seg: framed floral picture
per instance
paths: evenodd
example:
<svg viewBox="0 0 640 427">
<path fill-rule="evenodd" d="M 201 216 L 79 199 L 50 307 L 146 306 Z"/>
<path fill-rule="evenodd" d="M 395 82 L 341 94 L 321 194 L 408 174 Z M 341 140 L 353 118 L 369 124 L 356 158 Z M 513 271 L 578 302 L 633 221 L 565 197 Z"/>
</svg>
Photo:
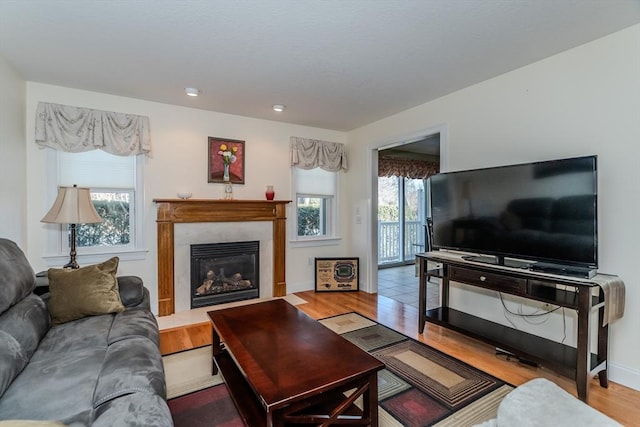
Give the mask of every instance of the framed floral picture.
<svg viewBox="0 0 640 427">
<path fill-rule="evenodd" d="M 221 183 L 244 184 L 245 180 L 245 141 L 213 137 L 208 137 L 208 183 Z"/>
</svg>

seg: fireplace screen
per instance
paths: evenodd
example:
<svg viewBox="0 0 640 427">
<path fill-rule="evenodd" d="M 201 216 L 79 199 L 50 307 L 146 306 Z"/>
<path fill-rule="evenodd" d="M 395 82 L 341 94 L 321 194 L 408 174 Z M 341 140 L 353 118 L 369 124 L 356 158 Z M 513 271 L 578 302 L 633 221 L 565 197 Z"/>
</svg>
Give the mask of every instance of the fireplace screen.
<svg viewBox="0 0 640 427">
<path fill-rule="evenodd" d="M 192 291 L 191 306 L 193 308 L 255 298 L 259 298 L 259 241 L 219 243 L 191 245 L 191 287 Z"/>
</svg>

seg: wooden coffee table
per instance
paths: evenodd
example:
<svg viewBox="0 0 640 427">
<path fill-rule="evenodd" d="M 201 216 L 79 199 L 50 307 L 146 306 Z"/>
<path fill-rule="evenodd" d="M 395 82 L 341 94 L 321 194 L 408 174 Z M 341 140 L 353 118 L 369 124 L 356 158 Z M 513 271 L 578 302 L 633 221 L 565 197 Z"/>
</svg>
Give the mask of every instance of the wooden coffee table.
<svg viewBox="0 0 640 427">
<path fill-rule="evenodd" d="M 238 410 L 248 426 L 279 426 L 300 424 L 325 426 L 338 424 L 378 426 L 378 397 L 377 372 L 385 367 L 383 363 L 281 299 L 208 312 L 212 326 L 213 350 L 213 374 L 220 370 Z M 359 396 L 363 397 L 363 409 L 359 410 L 353 403 Z M 349 390 L 356 390 L 347 397 L 344 393 Z"/>
</svg>

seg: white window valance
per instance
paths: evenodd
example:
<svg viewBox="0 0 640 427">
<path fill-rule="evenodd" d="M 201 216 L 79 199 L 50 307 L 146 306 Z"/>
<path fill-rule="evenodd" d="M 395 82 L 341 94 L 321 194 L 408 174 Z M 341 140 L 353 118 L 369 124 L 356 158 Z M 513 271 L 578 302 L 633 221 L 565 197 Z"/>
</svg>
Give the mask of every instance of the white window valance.
<svg viewBox="0 0 640 427">
<path fill-rule="evenodd" d="M 99 149 L 114 155 L 125 156 L 144 154 L 150 156 L 151 152 L 149 117 L 41 102 L 37 106 L 35 126 L 35 142 L 40 146 L 68 152 L 81 152 Z"/>
<path fill-rule="evenodd" d="M 319 140 L 296 137 L 290 137 L 291 162 L 291 166 L 307 170 L 317 168 L 321 168 L 328 171 L 336 172 L 342 169 L 346 171 L 348 169 L 347 158 L 344 144 Z"/>
</svg>

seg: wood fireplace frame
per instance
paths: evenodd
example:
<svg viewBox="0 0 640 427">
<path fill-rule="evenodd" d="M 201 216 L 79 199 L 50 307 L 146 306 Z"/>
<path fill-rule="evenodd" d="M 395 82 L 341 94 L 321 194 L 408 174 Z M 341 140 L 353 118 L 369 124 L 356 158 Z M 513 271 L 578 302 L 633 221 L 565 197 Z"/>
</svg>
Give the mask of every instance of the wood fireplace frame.
<svg viewBox="0 0 640 427">
<path fill-rule="evenodd" d="M 175 313 L 174 240 L 174 223 L 269 221 L 273 223 L 273 296 L 286 296 L 286 205 L 292 201 L 282 200 L 225 200 L 203 199 L 153 199 L 157 206 L 158 303 L 158 313 L 160 317 Z"/>
</svg>

